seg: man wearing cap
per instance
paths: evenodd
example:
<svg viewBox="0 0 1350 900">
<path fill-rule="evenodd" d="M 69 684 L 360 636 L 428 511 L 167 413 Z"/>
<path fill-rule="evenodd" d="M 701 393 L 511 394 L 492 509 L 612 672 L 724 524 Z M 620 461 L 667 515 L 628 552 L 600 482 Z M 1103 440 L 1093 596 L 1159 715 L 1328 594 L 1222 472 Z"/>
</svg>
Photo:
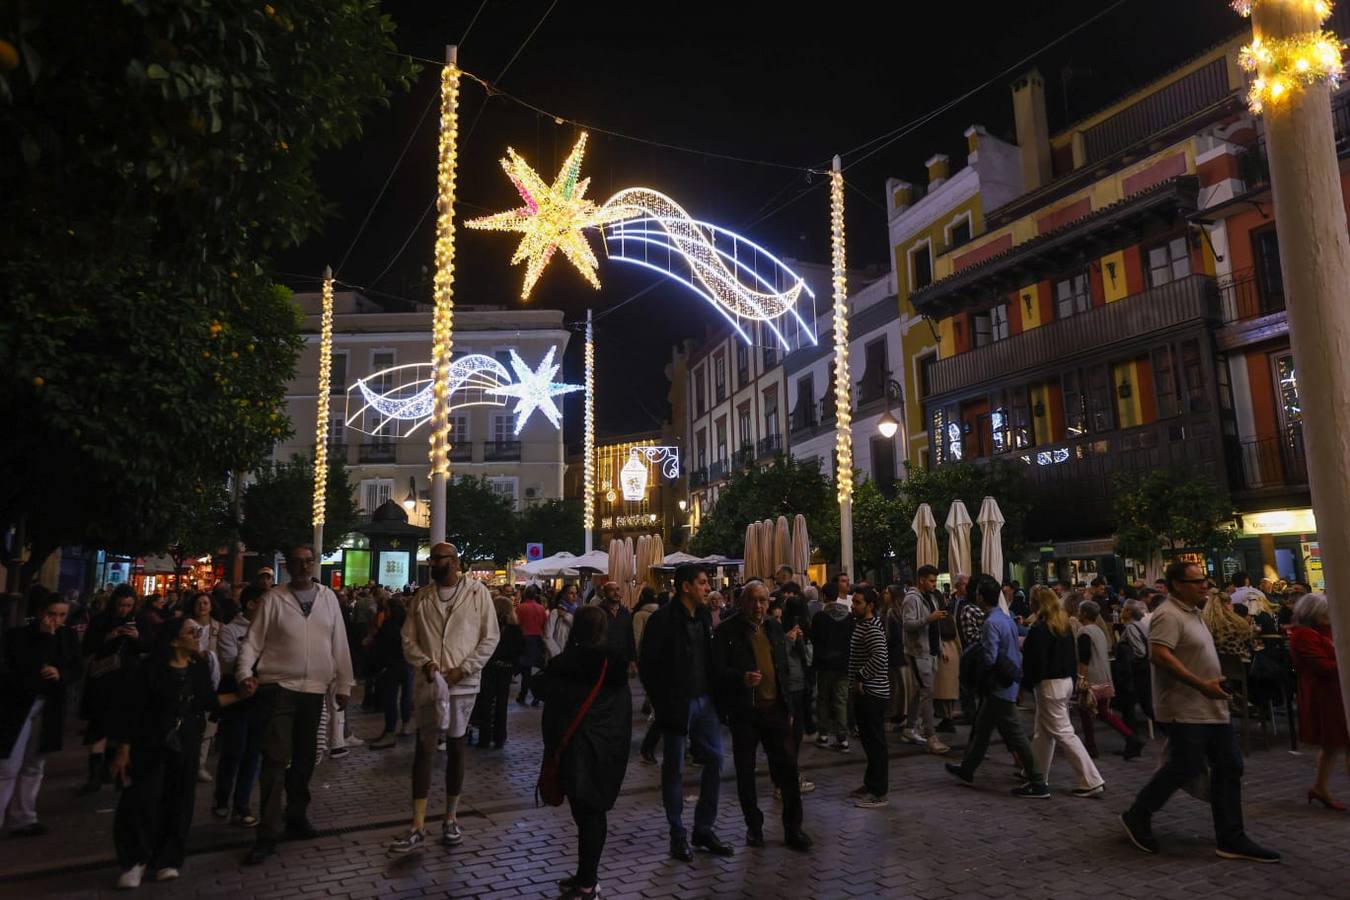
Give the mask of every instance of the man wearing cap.
<svg viewBox="0 0 1350 900">
<path fill-rule="evenodd" d="M 271 590 L 274 586 L 275 578 L 274 570 L 270 567 L 265 566 L 258 570 L 254 578 L 255 583 L 265 591 Z"/>
<path fill-rule="evenodd" d="M 421 848 L 426 842 L 425 823 L 427 800 L 430 790 L 432 760 L 436 751 L 441 715 L 438 702 L 438 677 L 448 688 L 449 721 L 446 739 L 446 812 L 441 829 L 442 844 L 455 845 L 463 840 L 456 816 L 464 779 L 464 755 L 469 719 L 480 688 L 480 677 L 500 638 L 496 609 L 486 586 L 461 572 L 459 555 L 453 544 L 441 542 L 431 548 L 430 557 L 432 583 L 420 589 L 410 601 L 402 632 L 402 644 L 405 660 L 415 670 L 414 713 L 417 729 L 413 770 L 413 820 L 408 832 L 388 844 L 390 854 L 405 854 Z"/>
</svg>

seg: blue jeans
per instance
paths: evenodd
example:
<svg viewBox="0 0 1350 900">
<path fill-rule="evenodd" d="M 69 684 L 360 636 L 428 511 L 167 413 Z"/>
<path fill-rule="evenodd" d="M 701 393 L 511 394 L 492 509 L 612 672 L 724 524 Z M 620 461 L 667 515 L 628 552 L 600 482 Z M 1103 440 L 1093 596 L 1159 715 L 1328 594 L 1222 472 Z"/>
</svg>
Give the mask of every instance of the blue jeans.
<svg viewBox="0 0 1350 900">
<path fill-rule="evenodd" d="M 663 731 L 662 795 L 672 838 L 685 835 L 683 820 L 683 787 L 682 780 L 686 741 L 692 741 L 692 755 L 703 767 L 698 801 L 695 810 L 694 833 L 710 832 L 715 824 L 719 798 L 722 754 L 721 726 L 710 696 L 704 695 L 690 700 L 687 736 Z"/>
<path fill-rule="evenodd" d="M 251 795 L 260 769 L 260 747 L 264 726 L 262 711 L 257 701 L 245 701 L 237 706 L 225 710 L 220 714 L 217 741 L 219 759 L 214 790 L 214 805 L 219 808 L 229 808 L 237 815 L 249 815 Z"/>
<path fill-rule="evenodd" d="M 1210 789 L 1210 802 L 1217 844 L 1221 847 L 1228 846 L 1244 835 L 1241 799 L 1241 779 L 1244 767 L 1234 727 L 1230 724 L 1193 724 L 1171 723 L 1165 725 L 1168 741 L 1166 760 L 1137 795 L 1133 809 L 1150 816 L 1160 810 L 1176 790 L 1203 773 L 1208 762 Z"/>
</svg>

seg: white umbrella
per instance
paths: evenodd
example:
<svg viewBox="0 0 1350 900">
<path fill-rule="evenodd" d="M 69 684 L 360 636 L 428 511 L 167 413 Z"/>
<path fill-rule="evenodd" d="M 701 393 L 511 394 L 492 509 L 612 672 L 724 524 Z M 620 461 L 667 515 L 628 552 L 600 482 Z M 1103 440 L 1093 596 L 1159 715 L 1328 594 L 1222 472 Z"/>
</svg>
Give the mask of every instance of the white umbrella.
<svg viewBox="0 0 1350 900">
<path fill-rule="evenodd" d="M 664 553 L 663 541 L 659 534 L 653 534 L 651 538 L 649 549 L 649 557 L 646 567 L 638 573 L 653 590 L 660 590 L 662 579 L 659 573 L 653 568 L 663 563 Z"/>
<path fill-rule="evenodd" d="M 759 554 L 760 570 L 757 577 L 766 580 L 770 579 L 773 573 L 775 552 L 775 525 L 773 520 L 766 519 L 759 523 Z"/>
<path fill-rule="evenodd" d="M 636 571 L 634 543 L 632 538 L 628 536 L 625 540 L 624 552 L 625 578 L 621 586 L 622 588 L 621 594 L 624 605 L 631 609 L 634 604 L 635 594 L 633 580 Z"/>
<path fill-rule="evenodd" d="M 956 574 L 970 575 L 972 569 L 970 536 L 972 521 L 964 502 L 960 498 L 952 501 L 946 523 L 949 540 L 948 568 L 954 582 Z"/>
<path fill-rule="evenodd" d="M 747 581 L 758 576 L 758 564 L 757 560 L 759 549 L 758 528 L 759 522 L 748 523 L 746 530 L 744 553 L 744 570 L 743 577 Z"/>
<path fill-rule="evenodd" d="M 567 551 L 562 551 L 554 555 L 518 566 L 514 570 L 517 575 L 524 577 L 555 577 L 561 574 L 566 570 L 575 567 L 577 557 Z"/>
<path fill-rule="evenodd" d="M 609 569 L 609 554 L 602 550 L 594 550 L 581 556 L 576 557 L 571 561 L 570 568 L 577 569 L 586 568 L 593 569 L 599 572 L 607 573 Z"/>
<path fill-rule="evenodd" d="M 916 569 L 927 565 L 936 567 L 938 562 L 938 550 L 936 540 L 936 523 L 929 504 L 921 503 L 917 509 L 911 526 L 916 535 Z"/>
<path fill-rule="evenodd" d="M 700 558 L 681 551 L 677 551 L 663 557 L 661 564 L 665 566 L 677 566 L 686 563 L 697 563 L 702 561 Z"/>
<path fill-rule="evenodd" d="M 792 551 L 790 526 L 787 517 L 780 514 L 774 525 L 774 553 L 772 565 L 765 576 L 772 577 L 781 565 L 791 565 Z"/>
<path fill-rule="evenodd" d="M 1001 582 L 1003 578 L 1004 556 L 1001 541 L 1001 530 L 1005 520 L 995 499 L 991 496 L 986 496 L 983 500 L 977 520 L 982 532 L 981 551 L 981 571 Z M 1000 593 L 999 601 L 1004 613 L 1009 612 L 1006 598 Z"/>
<path fill-rule="evenodd" d="M 796 514 L 793 525 L 792 544 L 793 551 L 791 564 L 795 575 L 801 585 L 806 585 L 806 572 L 810 565 L 810 544 L 806 521 L 804 515 Z"/>
</svg>

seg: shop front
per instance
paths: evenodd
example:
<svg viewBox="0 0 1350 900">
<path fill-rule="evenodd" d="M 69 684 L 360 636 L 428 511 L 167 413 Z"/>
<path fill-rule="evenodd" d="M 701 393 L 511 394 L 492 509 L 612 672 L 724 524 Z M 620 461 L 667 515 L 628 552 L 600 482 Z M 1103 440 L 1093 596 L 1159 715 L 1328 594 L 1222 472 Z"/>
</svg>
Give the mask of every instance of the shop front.
<svg viewBox="0 0 1350 900">
<path fill-rule="evenodd" d="M 1235 571 L 1244 571 L 1256 582 L 1265 579 L 1274 582 L 1298 581 L 1307 583 L 1315 592 L 1325 588 L 1316 522 L 1311 508 L 1301 507 L 1239 514 L 1238 538 L 1224 565 L 1226 577 Z"/>
</svg>

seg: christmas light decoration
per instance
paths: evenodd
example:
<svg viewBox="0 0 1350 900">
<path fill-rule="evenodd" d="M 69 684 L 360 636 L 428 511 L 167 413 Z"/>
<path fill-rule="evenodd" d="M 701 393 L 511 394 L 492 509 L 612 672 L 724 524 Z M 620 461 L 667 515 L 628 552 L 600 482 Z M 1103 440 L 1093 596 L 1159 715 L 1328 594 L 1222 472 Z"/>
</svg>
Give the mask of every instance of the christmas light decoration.
<svg viewBox="0 0 1350 900">
<path fill-rule="evenodd" d="M 322 533 L 325 520 L 326 483 L 328 470 L 327 456 L 330 380 L 333 328 L 333 277 L 331 267 L 325 267 L 322 289 L 322 304 L 319 353 L 313 503 L 312 510 L 312 523 L 315 535 L 315 553 L 322 553 Z"/>
<path fill-rule="evenodd" d="M 642 445 L 634 447 L 630 450 L 630 455 L 641 454 L 650 464 L 660 464 L 662 477 L 671 480 L 679 478 L 679 448 L 675 446 Z"/>
<path fill-rule="evenodd" d="M 851 401 L 848 353 L 847 286 L 845 266 L 844 181 L 837 157 L 830 175 L 831 199 L 831 229 L 834 344 L 836 427 L 836 482 L 837 498 L 841 504 L 851 502 L 853 488 L 851 442 Z M 851 560 L 845 560 L 845 567 L 851 569 Z"/>
<path fill-rule="evenodd" d="M 762 247 L 734 232 L 693 218 L 667 195 L 648 188 L 636 187 L 620 191 L 607 200 L 601 209 L 618 213 L 620 221 L 607 227 L 605 249 L 610 258 L 651 268 L 680 281 L 713 305 L 749 343 L 751 339 L 741 327 L 741 319 L 765 322 L 785 351 L 793 348 L 773 323 L 791 314 L 815 344 L 815 336 L 795 308 L 801 295 L 814 296 L 801 277 Z M 676 259 L 689 268 L 688 279 L 673 269 Z"/>
<path fill-rule="evenodd" d="M 433 282 L 434 306 L 432 336 L 432 424 L 430 436 L 431 502 L 432 500 L 430 540 L 434 543 L 445 539 L 445 485 L 449 475 L 450 435 L 450 371 L 453 346 L 453 283 L 455 246 L 454 211 L 457 158 L 459 71 L 455 47 L 448 47 L 447 62 L 441 73 L 440 116 L 441 127 L 438 141 L 437 200 L 438 210 L 434 259 L 435 267 Z"/>
<path fill-rule="evenodd" d="M 1249 109 L 1255 114 L 1261 114 L 1269 105 L 1282 103 L 1306 86 L 1325 80 L 1333 89 L 1341 83 L 1345 73 L 1342 55 L 1345 45 L 1334 33 L 1319 29 L 1281 38 L 1265 38 L 1258 31 L 1251 43 L 1241 49 L 1238 60 L 1240 67 L 1254 76 L 1248 92 Z M 1310 14 L 1320 25 L 1331 14 L 1331 4 L 1322 0 L 1241 0 L 1232 4 L 1235 10 L 1245 16 L 1250 16 L 1256 3 L 1279 3 L 1298 7 L 1299 11 Z"/>
<path fill-rule="evenodd" d="M 556 428 L 561 426 L 561 412 L 552 398 L 583 389 L 583 386 L 555 382 L 551 380 L 560 367 L 560 363 L 553 363 L 556 347 L 550 347 L 542 362 L 532 371 L 512 348 L 510 352 L 510 362 L 517 378 L 516 383 L 492 389 L 489 393 L 517 398 L 515 435 L 520 434 L 527 419 L 534 410 L 539 409 Z"/>
<path fill-rule="evenodd" d="M 347 389 L 351 410 L 353 397 L 365 402 L 347 417 L 347 426 L 362 433 L 390 435 L 396 429 L 385 428 L 389 423 L 412 422 L 416 424 L 392 436 L 406 436 L 428 421 L 434 410 L 434 369 L 426 364 L 410 364 L 382 370 L 357 381 Z M 473 354 L 455 359 L 448 368 L 446 378 L 447 412 L 468 406 L 483 405 L 503 406 L 505 401 L 495 396 L 486 397 L 487 392 L 511 383 L 511 374 L 496 359 L 480 354 Z M 371 426 L 366 419 L 372 410 L 375 424 Z"/>
<path fill-rule="evenodd" d="M 584 379 L 583 468 L 583 526 L 586 552 L 590 552 L 592 548 L 594 521 L 594 467 L 595 463 L 594 400 L 594 342 L 591 310 L 588 309 L 585 334 L 584 361 L 585 374 Z"/>
<path fill-rule="evenodd" d="M 620 484 L 624 499 L 628 501 L 640 501 L 645 497 L 648 479 L 647 465 L 640 461 L 638 454 L 633 452 L 620 471 Z"/>
<path fill-rule="evenodd" d="M 618 212 L 599 208 L 584 196 L 590 180 L 578 178 L 588 136 L 583 132 L 552 183 L 548 185 L 511 147 L 507 148 L 507 156 L 499 162 L 526 205 L 516 209 L 468 221 L 466 225 L 471 229 L 520 232 L 523 236 L 511 260 L 512 265 L 528 260 L 521 296 L 526 300 L 556 250 L 561 250 L 582 276 L 595 288 L 601 287 L 596 272 L 598 261 L 584 232 L 586 228 L 600 226 L 614 220 Z"/>
</svg>

